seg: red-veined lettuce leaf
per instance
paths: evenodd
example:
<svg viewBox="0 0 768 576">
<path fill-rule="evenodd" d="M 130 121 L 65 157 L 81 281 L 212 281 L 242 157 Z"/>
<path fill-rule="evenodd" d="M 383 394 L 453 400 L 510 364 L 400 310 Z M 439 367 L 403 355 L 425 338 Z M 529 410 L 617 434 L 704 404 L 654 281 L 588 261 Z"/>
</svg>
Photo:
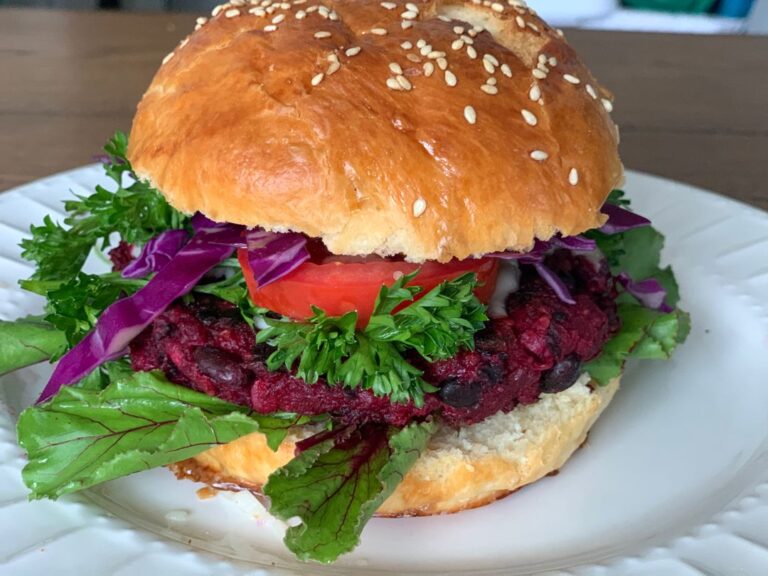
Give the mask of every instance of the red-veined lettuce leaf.
<svg viewBox="0 0 768 576">
<path fill-rule="evenodd" d="M 65 387 L 49 402 L 31 407 L 22 412 L 18 424 L 18 442 L 28 452 L 29 461 L 22 474 L 25 483 L 30 489 L 32 498 L 53 498 L 126 475 L 190 458 L 212 446 L 229 442 L 252 432 L 259 431 L 267 435 L 270 447 L 277 448 L 290 427 L 306 420 L 293 416 L 264 416 L 253 413 L 248 409 L 169 382 L 160 374 L 139 372 L 121 375 L 102 390 L 71 386 Z"/>
<path fill-rule="evenodd" d="M 286 521 L 299 517 L 302 524 L 288 528 L 284 541 L 288 548 L 301 559 L 331 562 L 352 549 L 359 543 L 360 535 L 367 521 L 394 490 L 425 448 L 437 424 L 431 423 L 412 423 L 399 431 L 382 425 L 368 424 L 357 430 L 341 429 L 334 434 L 324 434 L 315 442 L 305 442 L 299 454 L 285 466 L 272 474 L 264 489 L 271 502 L 270 513 Z"/>
</svg>

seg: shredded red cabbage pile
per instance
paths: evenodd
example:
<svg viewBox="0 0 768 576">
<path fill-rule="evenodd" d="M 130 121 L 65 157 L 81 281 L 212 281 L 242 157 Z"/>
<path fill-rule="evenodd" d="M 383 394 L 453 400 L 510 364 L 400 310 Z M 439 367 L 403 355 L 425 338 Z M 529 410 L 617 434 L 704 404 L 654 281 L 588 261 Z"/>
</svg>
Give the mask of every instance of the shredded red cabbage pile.
<svg viewBox="0 0 768 576">
<path fill-rule="evenodd" d="M 553 249 L 562 248 L 577 252 L 591 252 L 597 249 L 596 241 L 580 236 L 562 237 L 556 236 L 547 241 L 536 240 L 533 249 L 525 253 L 507 252 L 493 253 L 491 257 L 517 261 L 521 264 L 534 266 L 539 275 L 564 303 L 576 304 L 568 288 L 558 276 L 543 263 L 545 258 Z M 665 302 L 666 292 L 659 282 L 653 279 L 636 282 L 625 272 L 616 277 L 625 290 L 646 307 L 664 312 L 673 311 Z M 646 218 L 615 204 L 605 203 L 601 210 L 609 219 L 598 231 L 611 235 L 650 225 L 651 221 Z"/>
<path fill-rule="evenodd" d="M 248 251 L 248 262 L 254 277 L 259 287 L 263 287 L 288 274 L 309 259 L 310 255 L 306 247 L 307 239 L 303 234 L 295 233 L 277 233 L 254 229 L 246 232 L 246 244 Z"/>
<path fill-rule="evenodd" d="M 157 272 L 167 265 L 188 241 L 190 235 L 184 230 L 168 230 L 149 240 L 143 247 L 138 257 L 122 270 L 122 276 L 126 278 L 143 278 L 152 273 Z"/>
<path fill-rule="evenodd" d="M 37 402 L 42 402 L 54 396 L 63 386 L 75 383 L 105 362 L 124 355 L 127 345 L 165 310 L 173 301 L 190 292 L 209 271 L 231 256 L 235 248 L 249 246 L 249 261 L 261 286 L 274 281 L 293 270 L 309 257 L 305 247 L 306 239 L 300 234 L 269 233 L 258 230 L 246 232 L 243 226 L 216 223 L 198 213 L 192 220 L 195 235 L 186 243 L 187 232 L 180 230 L 168 231 L 150 240 L 144 247 L 140 255 L 123 273 L 130 278 L 143 277 L 155 271 L 155 276 L 142 288 L 132 295 L 117 301 L 104 311 L 93 330 L 60 360 Z"/>
</svg>

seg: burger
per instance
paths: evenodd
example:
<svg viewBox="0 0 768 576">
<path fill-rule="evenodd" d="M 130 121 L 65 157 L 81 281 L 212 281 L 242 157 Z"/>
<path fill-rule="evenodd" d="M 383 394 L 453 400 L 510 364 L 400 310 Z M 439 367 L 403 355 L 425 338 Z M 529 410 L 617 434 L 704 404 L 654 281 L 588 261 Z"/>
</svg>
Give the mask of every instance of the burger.
<svg viewBox="0 0 768 576">
<path fill-rule="evenodd" d="M 288 523 L 285 543 L 301 559 L 332 561 L 355 546 L 370 517 L 450 513 L 488 504 L 563 467 L 615 394 L 626 360 L 668 358 L 689 331 L 672 271 L 659 265 L 663 238 L 617 188 L 623 180 L 611 94 L 602 88 L 565 40 L 521 1 L 329 1 L 325 3 L 263 1 L 221 5 L 167 56 L 138 107 L 129 139 L 119 133 L 107 144 L 102 162 L 114 185 L 66 202 L 67 220 L 36 225 L 21 246 L 37 272 L 21 286 L 48 298 L 44 316 L 0 324 L 4 371 L 46 359 L 59 361 L 37 404 L 21 414 L 17 433 L 30 458 L 23 475 L 33 498 L 51 498 L 152 467 L 167 466 L 179 477 L 203 482 L 219 489 L 252 491 L 267 496 L 272 514 Z M 108 252 L 112 270 L 99 275 L 82 271 L 88 255 Z"/>
</svg>

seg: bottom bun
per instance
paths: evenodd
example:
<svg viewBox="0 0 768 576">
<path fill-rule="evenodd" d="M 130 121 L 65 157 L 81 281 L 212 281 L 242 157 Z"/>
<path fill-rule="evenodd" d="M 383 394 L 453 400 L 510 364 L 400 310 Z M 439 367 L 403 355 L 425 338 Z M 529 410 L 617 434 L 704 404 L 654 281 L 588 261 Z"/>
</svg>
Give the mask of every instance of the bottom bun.
<svg viewBox="0 0 768 576">
<path fill-rule="evenodd" d="M 377 516 L 392 517 L 451 513 L 488 504 L 559 469 L 586 439 L 588 431 L 611 400 L 619 385 L 618 377 L 605 387 L 593 386 L 588 375 L 583 375 L 570 389 L 556 394 L 544 394 L 535 404 L 520 406 L 508 413 L 499 413 L 479 423 L 459 428 L 442 426 L 431 439 L 428 447 L 393 493 L 377 511 Z M 309 434 L 306 430 L 298 429 L 281 444 L 277 453 L 270 450 L 262 433 L 253 433 L 227 444 L 212 448 L 193 458 L 170 466 L 177 477 L 201 481 L 219 489 L 259 491 L 273 471 L 284 465 L 293 458 L 295 442 Z"/>
</svg>

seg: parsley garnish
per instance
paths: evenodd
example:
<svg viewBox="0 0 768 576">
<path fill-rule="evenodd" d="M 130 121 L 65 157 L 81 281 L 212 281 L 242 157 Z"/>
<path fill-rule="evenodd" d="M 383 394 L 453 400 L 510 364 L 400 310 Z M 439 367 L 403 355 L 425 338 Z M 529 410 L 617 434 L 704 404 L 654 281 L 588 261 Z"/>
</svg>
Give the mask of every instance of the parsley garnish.
<svg viewBox="0 0 768 576">
<path fill-rule="evenodd" d="M 363 330 L 356 330 L 357 312 L 351 312 L 339 317 L 329 317 L 320 308 L 313 308 L 314 314 L 307 322 L 267 319 L 268 328 L 258 333 L 258 343 L 267 343 L 276 348 L 266 361 L 269 370 L 294 369 L 297 377 L 314 384 L 322 376 L 328 384 L 369 389 L 379 396 L 387 396 L 394 402 L 412 401 L 418 406 L 423 405 L 424 393 L 436 390 L 422 378 L 422 371 L 407 360 L 405 354 L 413 351 L 429 362 L 452 357 L 462 348 L 474 349 L 474 333 L 483 328 L 487 318 L 484 307 L 472 292 L 477 284 L 476 274 L 467 274 L 441 284 L 404 309 L 394 311 L 402 304 L 412 301 L 423 289 L 409 285 L 416 273 L 400 277 L 391 287 L 382 286 L 368 325 Z"/>
<path fill-rule="evenodd" d="M 65 201 L 64 207 L 67 214 L 63 226 L 46 216 L 42 225 L 30 227 L 32 238 L 22 240 L 23 257 L 38 266 L 33 278 L 39 280 L 72 280 L 81 269 L 92 247 L 98 243 L 102 249 L 110 245 L 110 235 L 117 233 L 125 242 L 141 244 L 164 230 L 187 227 L 188 218 L 171 207 L 158 191 L 136 177 L 126 157 L 127 141 L 125 134 L 117 132 L 104 148 L 109 158 L 104 163 L 105 172 L 118 186 L 114 193 L 99 185 L 93 195 Z M 127 178 L 128 186 L 123 184 Z"/>
</svg>

